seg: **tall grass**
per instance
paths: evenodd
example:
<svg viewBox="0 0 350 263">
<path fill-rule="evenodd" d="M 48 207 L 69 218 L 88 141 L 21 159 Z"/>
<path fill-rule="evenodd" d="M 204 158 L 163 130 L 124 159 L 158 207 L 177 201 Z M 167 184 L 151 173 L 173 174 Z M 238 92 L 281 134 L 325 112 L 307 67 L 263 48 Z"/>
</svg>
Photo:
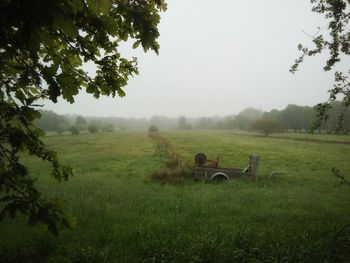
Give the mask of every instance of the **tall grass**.
<svg viewBox="0 0 350 263">
<path fill-rule="evenodd" d="M 150 179 L 150 175 L 164 168 L 169 158 L 155 147 L 156 143 L 143 132 L 122 132 L 58 136 L 47 138 L 47 145 L 58 152 L 64 162 L 69 163 L 75 168 L 75 176 L 66 183 L 59 184 L 47 175 L 46 163 L 24 157 L 31 173 L 38 178 L 42 192 L 51 197 L 60 197 L 68 200 L 69 210 L 77 218 L 78 224 L 74 231 L 62 230 L 58 239 L 49 235 L 43 226 L 29 227 L 20 215 L 14 221 L 7 219 L 0 224 L 0 262 L 346 262 L 348 255 L 349 230 L 343 227 L 349 220 L 349 187 L 339 187 L 339 181 L 330 175 L 331 166 L 339 167 L 344 175 L 350 174 L 350 145 L 330 144 L 236 135 L 229 132 L 209 131 L 179 131 L 162 133 L 163 138 L 167 141 L 173 150 L 179 153 L 185 166 L 192 166 L 194 154 L 204 151 L 209 158 L 220 157 L 221 166 L 245 167 L 248 161 L 248 154 L 254 152 L 261 156 L 261 175 L 257 183 L 243 178 L 220 184 L 213 184 L 186 179 L 180 184 L 159 184 Z M 271 177 L 271 171 L 281 171 L 284 175 Z"/>
<path fill-rule="evenodd" d="M 164 167 L 158 171 L 151 174 L 151 179 L 164 184 L 165 183 L 176 184 L 183 183 L 186 176 L 189 177 L 192 172 L 190 167 L 185 165 L 179 152 L 174 149 L 167 140 L 163 137 L 157 132 L 149 132 L 149 137 L 154 141 L 156 153 L 154 154 L 160 155 L 160 157 L 164 159 Z"/>
</svg>

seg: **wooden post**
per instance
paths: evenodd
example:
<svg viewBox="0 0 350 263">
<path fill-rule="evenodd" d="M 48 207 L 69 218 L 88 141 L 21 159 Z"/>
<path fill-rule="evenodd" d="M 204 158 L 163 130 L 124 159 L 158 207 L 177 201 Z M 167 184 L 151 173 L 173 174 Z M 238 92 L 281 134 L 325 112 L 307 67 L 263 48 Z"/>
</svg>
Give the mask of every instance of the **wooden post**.
<svg viewBox="0 0 350 263">
<path fill-rule="evenodd" d="M 254 154 L 250 155 L 250 171 L 253 175 L 254 174 L 252 178 L 255 179 L 259 178 L 258 177 L 259 171 L 259 167 L 260 157 L 258 155 Z"/>
</svg>

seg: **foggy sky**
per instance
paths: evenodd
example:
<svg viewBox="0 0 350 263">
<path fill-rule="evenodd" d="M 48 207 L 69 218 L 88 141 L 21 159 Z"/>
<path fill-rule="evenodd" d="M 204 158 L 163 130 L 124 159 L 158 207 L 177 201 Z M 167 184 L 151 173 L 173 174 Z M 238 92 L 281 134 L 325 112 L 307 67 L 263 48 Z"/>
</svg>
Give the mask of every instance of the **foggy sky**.
<svg viewBox="0 0 350 263">
<path fill-rule="evenodd" d="M 74 105 L 61 101 L 57 103 L 45 102 L 45 109 L 49 109 L 61 114 L 68 113 L 95 116 L 146 117 L 158 115 L 175 117 L 181 115 L 193 117 L 236 114 L 243 109 L 250 106 L 267 111 L 273 109 L 282 109 L 288 104 L 313 105 L 328 98 L 327 90 L 331 88 L 334 73 L 324 73 L 323 68 L 326 56 L 309 58 L 302 64 L 299 71 L 294 75 L 289 72 L 290 67 L 298 56 L 297 44 L 302 43 L 311 45 L 311 39 L 307 34 L 313 35 L 317 30 L 317 26 L 323 26 L 327 23 L 318 15 L 311 12 L 310 0 L 270 0 L 266 1 L 256 0 L 221 0 L 217 1 L 203 0 L 168 0 L 168 9 L 162 16 L 160 27 L 160 52 L 159 57 L 152 52 L 144 53 L 142 49 L 136 50 L 125 48 L 123 54 L 129 57 L 138 56 L 140 74 L 131 79 L 125 88 L 126 98 L 101 98 L 97 100 L 90 95 L 82 92 L 76 97 Z"/>
</svg>

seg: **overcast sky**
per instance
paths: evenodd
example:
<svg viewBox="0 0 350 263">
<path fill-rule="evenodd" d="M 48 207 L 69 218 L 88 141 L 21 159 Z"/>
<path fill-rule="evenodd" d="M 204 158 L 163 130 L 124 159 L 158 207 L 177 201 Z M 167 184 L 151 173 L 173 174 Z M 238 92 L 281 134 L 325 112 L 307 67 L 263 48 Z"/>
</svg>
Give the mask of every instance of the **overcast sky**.
<svg viewBox="0 0 350 263">
<path fill-rule="evenodd" d="M 185 115 L 191 117 L 235 114 L 247 107 L 251 106 L 267 111 L 273 109 L 283 109 L 287 104 L 312 105 L 327 99 L 327 90 L 332 86 L 333 74 L 322 71 L 326 56 L 307 59 L 295 76 L 288 72 L 298 54 L 297 43 L 310 43 L 312 39 L 303 32 L 313 35 L 317 30 L 317 26 L 324 26 L 325 22 L 320 16 L 311 12 L 310 0 L 217 0 L 168 0 L 168 10 L 162 14 L 159 42 L 161 46 L 159 57 L 152 52 L 144 54 L 142 50 L 133 50 L 125 49 L 124 55 L 138 57 L 140 74 L 131 79 L 124 91 L 128 94 L 123 98 L 101 98 L 97 100 L 90 95 L 82 93 L 77 96 L 74 105 L 61 101 L 55 104 L 47 102 L 45 107 L 61 114 L 69 113 L 94 116 L 147 117 L 154 115 L 173 116 Z"/>
</svg>

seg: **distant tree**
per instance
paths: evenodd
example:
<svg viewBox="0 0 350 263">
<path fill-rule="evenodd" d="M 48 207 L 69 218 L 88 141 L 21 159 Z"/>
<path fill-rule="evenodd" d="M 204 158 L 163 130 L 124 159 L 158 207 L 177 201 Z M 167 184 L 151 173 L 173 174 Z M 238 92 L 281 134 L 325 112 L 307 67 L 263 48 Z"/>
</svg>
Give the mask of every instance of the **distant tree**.
<svg viewBox="0 0 350 263">
<path fill-rule="evenodd" d="M 99 130 L 98 126 L 95 124 L 90 124 L 88 127 L 89 132 L 94 133 L 98 132 Z"/>
<path fill-rule="evenodd" d="M 71 128 L 69 129 L 71 133 L 75 135 L 79 135 L 80 134 L 80 130 L 75 126 L 71 126 L 73 127 L 69 127 Z"/>
<path fill-rule="evenodd" d="M 344 110 L 342 103 L 339 101 L 335 101 L 330 103 L 331 108 L 328 113 L 329 117 L 328 119 L 321 127 L 330 133 L 340 134 L 341 133 L 346 134 L 349 132 L 350 128 L 350 110 L 348 109 Z M 338 117 L 342 115 L 342 119 Z M 338 122 L 341 121 L 341 123 Z"/>
<path fill-rule="evenodd" d="M 114 130 L 114 126 L 111 124 L 105 124 L 102 128 L 103 131 L 108 132 L 113 132 Z"/>
<path fill-rule="evenodd" d="M 198 125 L 197 123 L 197 128 L 202 129 L 211 129 L 215 128 L 215 124 L 216 124 L 214 119 L 209 117 L 204 117 L 200 118 Z"/>
<path fill-rule="evenodd" d="M 235 125 L 235 116 L 228 116 L 224 118 L 223 123 L 221 128 L 224 129 L 232 130 L 232 129 L 236 128 Z M 219 126 L 220 128 L 220 125 Z"/>
<path fill-rule="evenodd" d="M 69 123 L 65 123 L 67 122 L 63 123 L 59 123 L 57 126 L 56 132 L 60 135 L 62 135 L 64 132 L 69 130 Z"/>
<path fill-rule="evenodd" d="M 246 107 L 243 111 L 239 112 L 239 115 L 245 116 L 250 119 L 257 119 L 262 117 L 263 113 L 263 111 L 255 108 L 249 107 L 247 109 Z"/>
<path fill-rule="evenodd" d="M 81 131 L 83 131 L 87 129 L 87 121 L 84 117 L 80 116 L 79 115 L 76 119 L 76 127 Z"/>
<path fill-rule="evenodd" d="M 87 122 L 87 123 L 91 125 L 92 124 L 98 127 L 98 129 L 101 129 L 101 131 L 104 125 L 104 123 L 103 118 L 99 118 L 95 117 L 93 118 L 86 118 Z"/>
<path fill-rule="evenodd" d="M 247 130 L 248 130 L 252 123 L 256 120 L 262 117 L 263 113 L 262 111 L 254 108 L 246 108 L 238 114 L 235 118 L 235 125 L 238 129 Z"/>
<path fill-rule="evenodd" d="M 76 125 L 86 125 L 87 123 L 86 119 L 82 116 L 77 116 L 76 121 Z"/>
<path fill-rule="evenodd" d="M 237 115 L 234 121 L 235 125 L 235 127 L 241 130 L 248 130 L 251 125 L 251 124 L 255 119 L 251 119 L 246 116 L 240 114 L 238 115 Z"/>
<path fill-rule="evenodd" d="M 280 128 L 280 125 L 276 120 L 264 118 L 260 118 L 262 119 L 255 120 L 251 125 L 251 129 L 259 131 L 263 133 L 265 135 L 263 136 L 268 136 L 270 134 L 274 132 Z"/>
<path fill-rule="evenodd" d="M 350 110 L 348 107 L 344 113 L 343 111 L 344 116 L 343 114 L 343 123 L 341 124 L 342 130 L 344 134 L 349 134 L 350 132 Z"/>
<path fill-rule="evenodd" d="M 155 125 L 159 128 L 177 128 L 178 126 L 178 119 L 174 118 L 171 118 L 163 116 L 152 116 L 149 122 L 150 124 L 154 124 Z"/>
<path fill-rule="evenodd" d="M 179 129 L 191 129 L 192 127 L 192 125 L 188 123 L 186 117 L 184 116 L 180 116 L 178 120 L 178 125 Z"/>
<path fill-rule="evenodd" d="M 281 113 L 281 121 L 287 129 L 292 130 L 294 130 L 294 132 L 305 130 L 311 128 L 314 116 L 314 110 L 310 107 L 304 107 L 296 105 L 288 105 Z"/>
<path fill-rule="evenodd" d="M 324 68 L 325 71 L 329 71 L 333 69 L 335 65 L 343 59 L 345 60 L 350 54 L 350 37 L 349 33 L 350 11 L 350 0 L 310 0 L 313 6 L 311 11 L 320 14 L 329 22 L 326 28 L 319 28 L 319 31 L 315 34 L 310 36 L 315 46 L 312 50 L 306 47 L 301 44 L 299 44 L 298 48 L 301 53 L 301 55 L 295 62 L 290 71 L 294 74 L 306 57 L 314 56 L 323 52 L 329 54 L 329 57 Z M 339 95 L 343 97 L 342 102 L 344 109 L 350 105 L 350 70 L 346 71 L 335 71 L 335 83 L 329 91 L 329 98 L 327 102 L 318 104 L 315 108 L 317 113 L 317 120 L 314 124 L 313 130 L 314 129 L 320 128 L 323 122 L 328 120 L 329 116 L 329 109 L 332 107 L 331 102 L 335 101 L 339 96 Z M 338 117 L 339 120 L 337 129 L 340 131 L 345 109 Z"/>
<path fill-rule="evenodd" d="M 150 132 L 158 132 L 159 130 L 157 126 L 155 125 L 151 125 L 148 130 Z"/>
<path fill-rule="evenodd" d="M 69 129 L 69 122 L 64 116 L 60 115 L 57 114 L 52 111 L 49 111 L 43 110 L 41 111 L 40 112 L 40 117 L 37 121 L 37 126 L 42 129 L 46 131 L 54 131 L 58 133 L 58 134 L 62 134 L 64 131 Z"/>
</svg>

